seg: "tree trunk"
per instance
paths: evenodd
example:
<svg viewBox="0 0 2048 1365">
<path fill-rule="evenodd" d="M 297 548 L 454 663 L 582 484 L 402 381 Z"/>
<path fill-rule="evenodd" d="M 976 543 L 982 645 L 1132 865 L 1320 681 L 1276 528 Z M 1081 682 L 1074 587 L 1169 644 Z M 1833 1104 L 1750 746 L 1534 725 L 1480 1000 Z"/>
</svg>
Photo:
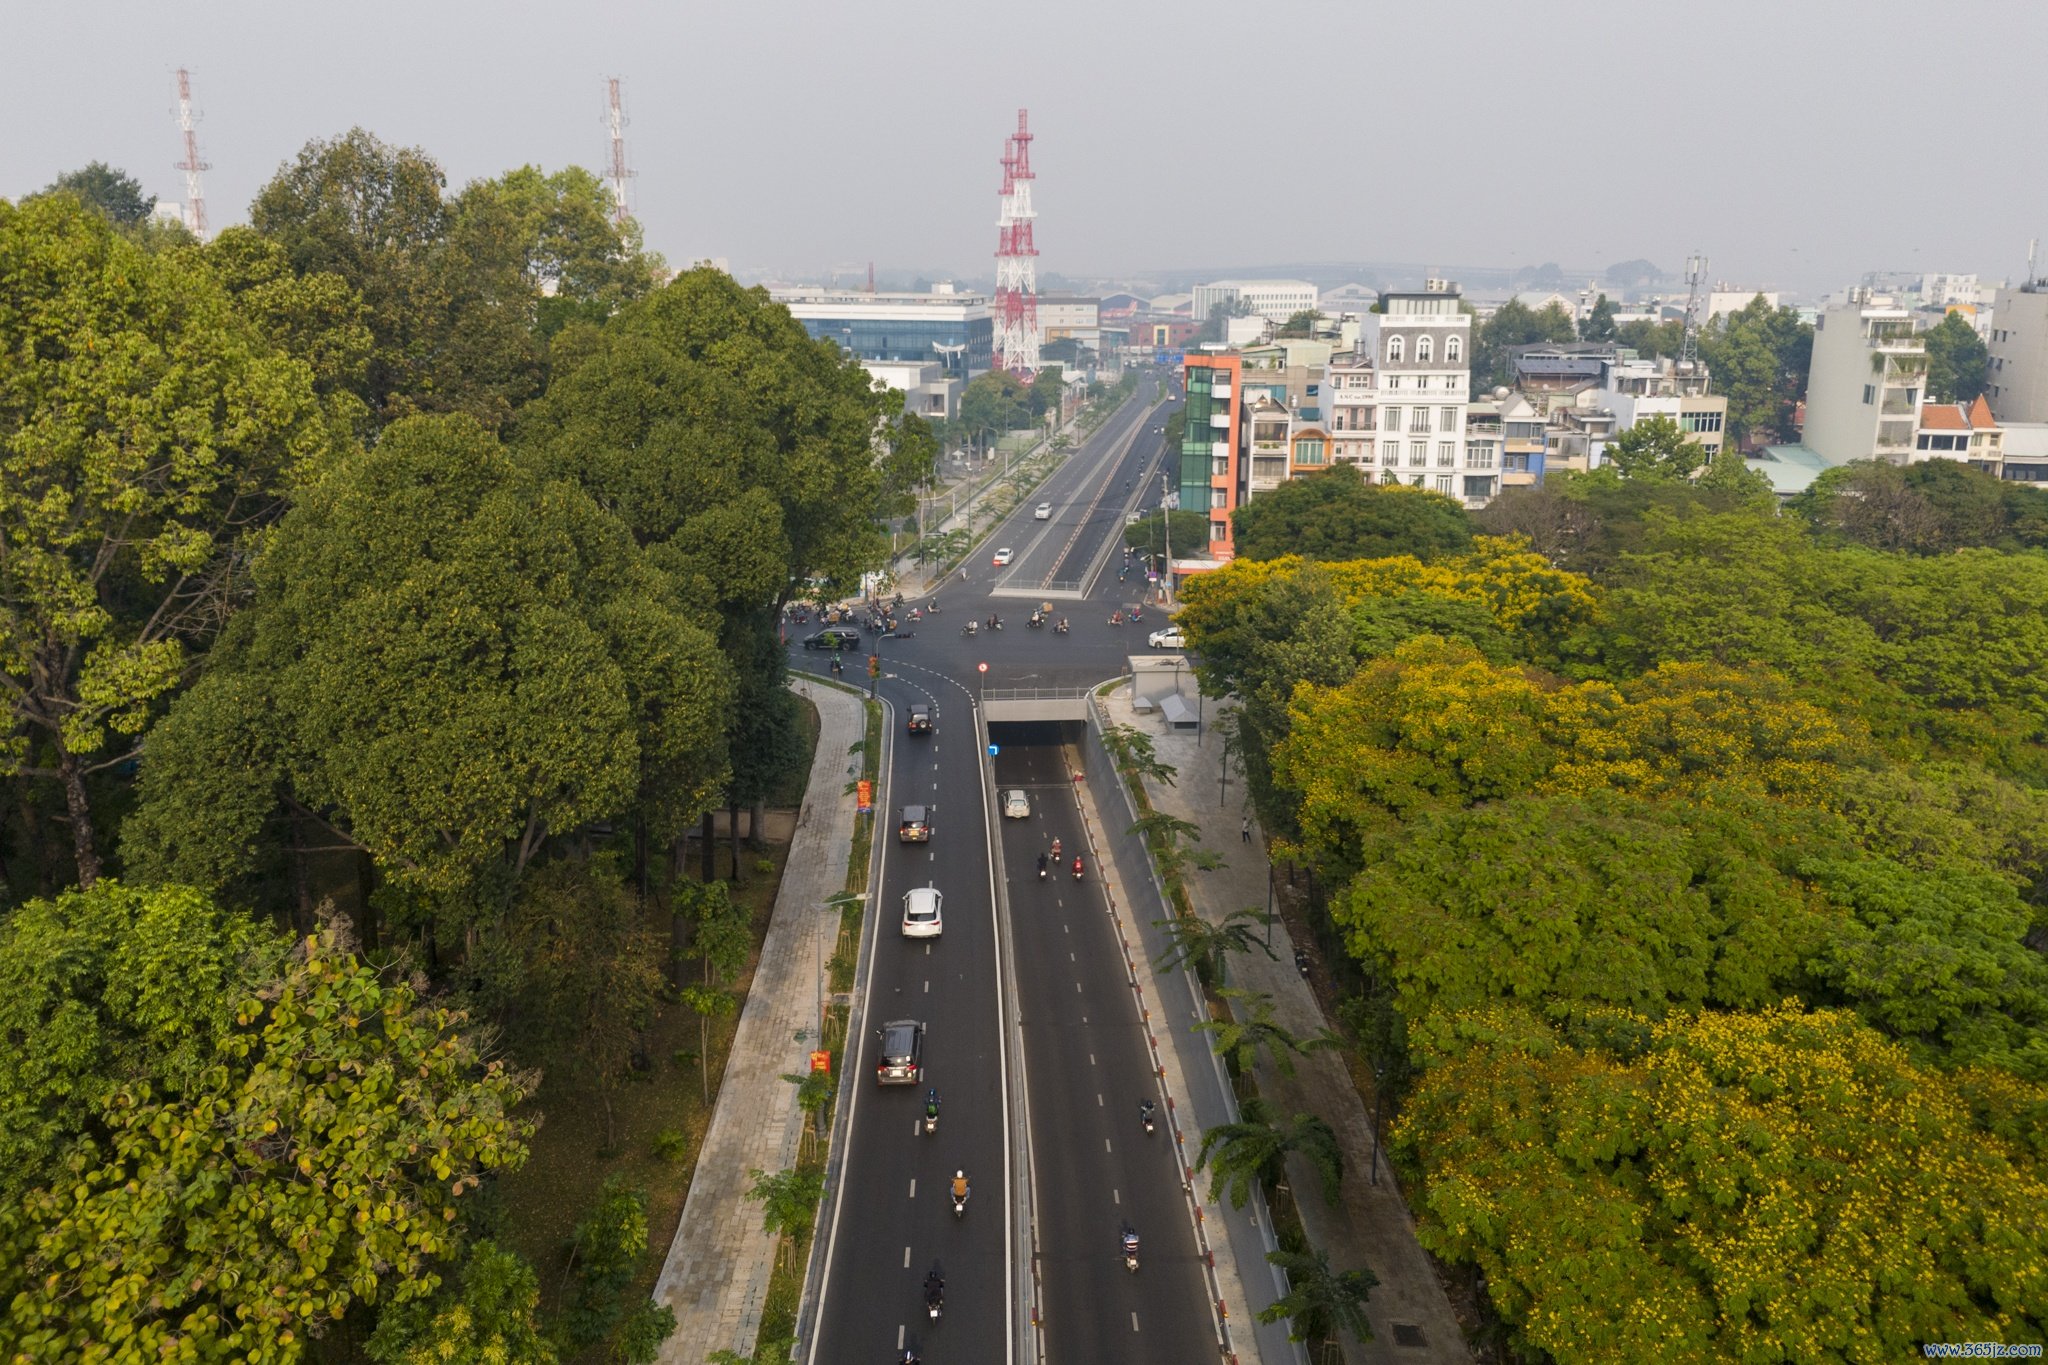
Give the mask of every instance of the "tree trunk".
<svg viewBox="0 0 2048 1365">
<path fill-rule="evenodd" d="M 742 869 L 742 848 L 740 830 L 740 807 L 736 801 L 728 806 L 729 828 L 729 838 L 731 853 L 731 881 L 735 887 L 741 886 L 744 880 Z"/>
<path fill-rule="evenodd" d="M 672 843 L 670 853 L 669 888 L 670 940 L 666 975 L 672 988 L 681 988 L 681 966 L 687 945 L 685 939 L 686 926 L 679 889 L 686 870 L 687 856 L 686 838 L 679 837 Z"/>
<path fill-rule="evenodd" d="M 765 848 L 765 839 L 763 833 L 765 826 L 765 800 L 756 800 L 749 811 L 748 844 L 750 848 L 757 851 Z"/>
<path fill-rule="evenodd" d="M 291 834 L 291 846 L 287 855 L 290 861 L 294 894 L 293 926 L 297 934 L 302 938 L 314 930 L 314 913 L 301 816 L 295 808 L 289 815 Z"/>
<path fill-rule="evenodd" d="M 715 828 L 713 811 L 707 809 L 703 815 L 701 825 L 701 881 L 708 884 L 716 879 L 715 868 Z"/>
<path fill-rule="evenodd" d="M 636 814 L 634 842 L 635 878 L 643 911 L 649 892 L 649 872 L 648 839 L 644 814 Z"/>
<path fill-rule="evenodd" d="M 97 854 L 89 802 L 86 791 L 84 774 L 77 758 L 68 751 L 60 749 L 59 776 L 63 787 L 70 822 L 78 885 L 81 890 L 90 890 L 100 875 L 100 862 Z"/>
</svg>

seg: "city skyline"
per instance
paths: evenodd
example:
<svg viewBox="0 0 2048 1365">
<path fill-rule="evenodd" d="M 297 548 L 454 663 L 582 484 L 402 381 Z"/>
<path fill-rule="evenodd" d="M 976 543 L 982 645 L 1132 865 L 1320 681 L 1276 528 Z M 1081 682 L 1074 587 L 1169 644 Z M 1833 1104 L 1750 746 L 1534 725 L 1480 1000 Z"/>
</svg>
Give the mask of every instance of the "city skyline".
<svg viewBox="0 0 2048 1365">
<path fill-rule="evenodd" d="M 12 20 L 26 63 L 3 99 L 37 134 L 0 148 L 0 195 L 17 199 L 91 159 L 121 166 L 163 199 L 183 198 L 171 73 L 191 68 L 214 228 L 245 220 L 253 194 L 307 142 L 358 127 L 436 156 L 453 188 L 528 163 L 605 168 L 604 77 L 625 78 L 634 209 L 652 246 L 678 265 L 714 257 L 760 273 L 805 276 L 877 268 L 973 278 L 992 274 L 1000 150 L 1018 107 L 1030 107 L 1038 145 L 1041 270 L 1081 278 L 1198 271 L 1206 262 L 1398 260 L 1589 267 L 1641 256 L 1671 270 L 1697 249 L 1733 284 L 1817 293 L 1877 271 L 1955 271 L 2018 279 L 2030 239 L 2048 232 L 2048 184 L 1970 156 L 1987 131 L 2021 138 L 2048 113 L 2048 91 L 2027 76 L 2022 5 L 1980 0 L 1941 13 L 1970 77 L 1917 95 L 1895 34 L 1923 27 L 1920 6 L 1790 7 L 1740 3 L 1715 8 L 1712 32 L 1677 12 L 1595 6 L 1573 22 L 1528 27 L 1517 12 L 1486 4 L 1421 10 L 1300 4 L 1265 10 L 1235 65 L 1220 65 L 1211 37 L 1248 17 L 1220 3 L 1106 12 L 1058 0 L 1020 25 L 952 7 L 866 9 L 810 3 L 689 15 L 631 3 L 557 31 L 545 6 L 358 7 L 345 29 L 242 2 L 208 6 L 205 19 L 141 10 L 110 27 L 90 9 L 28 11 Z M 1722 33 L 1741 33 L 1741 53 L 1723 52 Z"/>
</svg>

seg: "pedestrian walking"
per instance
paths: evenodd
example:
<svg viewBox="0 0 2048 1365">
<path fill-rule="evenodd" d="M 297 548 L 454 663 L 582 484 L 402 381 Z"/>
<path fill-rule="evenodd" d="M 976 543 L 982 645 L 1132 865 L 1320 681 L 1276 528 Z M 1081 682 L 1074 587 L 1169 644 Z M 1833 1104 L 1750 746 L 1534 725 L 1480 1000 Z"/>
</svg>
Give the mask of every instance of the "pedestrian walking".
<svg viewBox="0 0 2048 1365">
<path fill-rule="evenodd" d="M 1241 825 L 1241 838 L 1243 842 L 1249 843 L 1251 840 L 1251 821 L 1248 814 L 1243 817 Z"/>
</svg>

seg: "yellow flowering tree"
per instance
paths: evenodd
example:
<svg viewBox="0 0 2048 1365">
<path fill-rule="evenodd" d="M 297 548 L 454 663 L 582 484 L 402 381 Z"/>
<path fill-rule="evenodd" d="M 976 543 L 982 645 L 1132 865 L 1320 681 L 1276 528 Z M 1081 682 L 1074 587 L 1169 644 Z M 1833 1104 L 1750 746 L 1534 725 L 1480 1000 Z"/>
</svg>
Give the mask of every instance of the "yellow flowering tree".
<svg viewBox="0 0 2048 1365">
<path fill-rule="evenodd" d="M 1652 1026 L 1622 1014 L 1593 1019 L 1567 1037 L 1511 1009 L 1470 1014 L 1425 1035 L 1429 1064 L 1393 1141 L 1425 1174 L 1419 1235 L 1434 1253 L 1484 1270 L 1493 1302 L 1524 1344 L 1565 1365 L 1740 1361 L 1896 1362 L 1929 1341 L 2041 1341 L 2048 1324 L 2048 1090 L 1993 1071 L 1931 1072 L 1849 1014 L 1784 1007 L 1753 1014 L 1685 1014 Z"/>
</svg>

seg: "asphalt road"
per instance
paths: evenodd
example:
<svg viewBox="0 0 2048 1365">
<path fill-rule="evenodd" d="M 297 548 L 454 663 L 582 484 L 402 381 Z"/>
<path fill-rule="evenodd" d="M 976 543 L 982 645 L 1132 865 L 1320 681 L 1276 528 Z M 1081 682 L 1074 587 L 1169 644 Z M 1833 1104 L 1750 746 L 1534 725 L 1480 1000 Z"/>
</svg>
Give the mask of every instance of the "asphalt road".
<svg viewBox="0 0 2048 1365">
<path fill-rule="evenodd" d="M 1032 819 L 996 819 L 971 699 L 980 688 L 1080 687 L 1114 675 L 1154 625 L 1108 627 L 1109 610 L 1138 596 L 1117 580 L 1125 510 L 1157 504 L 1162 412 L 1151 413 L 1152 384 L 1087 442 L 986 544 L 1022 552 L 1007 572 L 982 555 L 934 595 L 943 609 L 907 639 L 880 642 L 881 693 L 894 707 L 889 802 L 929 806 L 935 834 L 927 846 L 895 843 L 896 811 L 884 811 L 880 900 L 870 918 L 869 1034 L 859 1052 L 840 1187 L 820 1229 L 828 1248 L 814 1362 L 875 1362 L 908 1345 L 927 1362 L 1008 1362 L 1026 1304 L 1012 1294 L 1018 1210 L 1005 1195 L 1024 1155 L 1011 1149 L 1004 1067 L 1023 1066 L 1029 1113 L 1046 1354 L 1052 1365 L 1214 1358 L 1215 1340 L 1206 1287 L 1164 1129 L 1147 1139 L 1137 1119 L 1138 1099 L 1157 1092 L 1138 1019 L 1095 879 L 1038 884 L 1035 854 L 1057 834 L 1072 849 L 1081 831 L 1058 726 L 997 726 L 994 786 L 1032 792 Z M 926 1023 L 925 1081 L 915 1088 L 874 1085 L 874 1026 L 905 1017 Z M 1073 622 L 1068 637 L 1023 626 L 1032 602 L 1003 594 L 1071 576 L 1086 584 L 1088 599 L 1054 602 Z M 944 933 L 936 941 L 900 937 L 901 898 L 910 887 L 929 884 L 944 895 Z M 947 1278 L 946 1311 L 935 1324 L 923 1312 L 921 1281 L 936 1263 Z M 1125 1220 L 1144 1238 L 1140 1272 L 1127 1274 L 1115 1254 Z M 966 1169 L 976 1190 L 964 1218 L 955 1219 L 946 1188 L 954 1169 Z M 1017 981 L 998 948 L 996 880 L 1003 881 Z M 936 706 L 935 733 L 912 737 L 901 729 L 911 701 Z M 942 1117 L 934 1137 L 916 1131 L 926 1086 L 939 1091 Z M 1009 1056 L 1003 1007 L 1015 1010 L 1025 1041 L 1024 1057 Z M 957 626 L 995 611 L 1007 629 L 964 637 Z M 828 656 L 795 650 L 793 663 L 822 672 Z M 864 657 L 848 654 L 847 680 L 865 676 Z M 1039 500 L 1058 509 L 1049 523 L 1031 518 Z"/>
</svg>

